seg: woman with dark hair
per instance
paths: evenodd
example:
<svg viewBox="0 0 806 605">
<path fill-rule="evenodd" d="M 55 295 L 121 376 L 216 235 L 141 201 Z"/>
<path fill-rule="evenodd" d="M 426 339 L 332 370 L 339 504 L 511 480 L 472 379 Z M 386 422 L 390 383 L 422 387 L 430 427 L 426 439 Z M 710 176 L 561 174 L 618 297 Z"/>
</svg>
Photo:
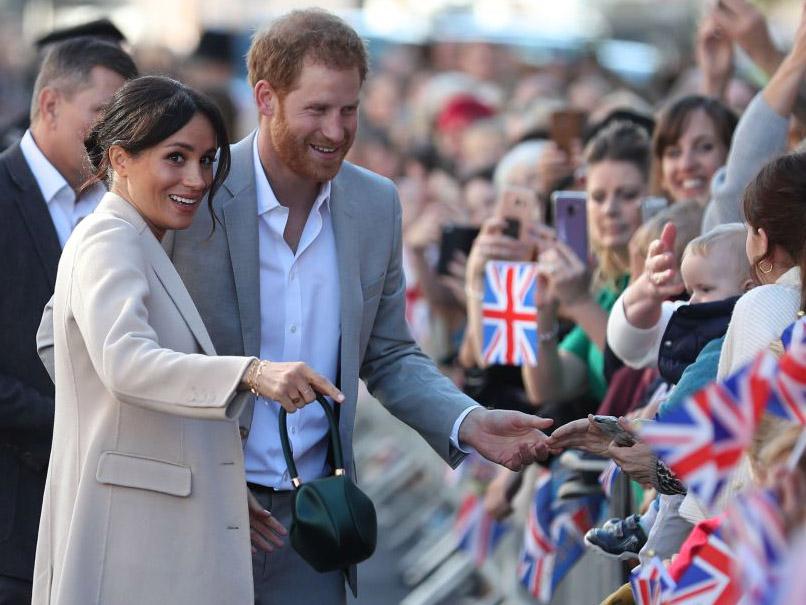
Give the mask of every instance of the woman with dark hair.
<svg viewBox="0 0 806 605">
<path fill-rule="evenodd" d="M 40 525 L 32 603 L 68 604 L 163 603 L 253 603 L 249 524 L 241 442 L 235 420 L 245 400 L 237 392 L 249 390 L 279 402 L 291 412 L 308 401 L 291 402 L 273 380 L 266 362 L 247 357 L 218 357 L 188 292 L 159 242 L 168 230 L 187 228 L 205 197 L 209 203 L 229 168 L 228 138 L 220 112 L 210 100 L 175 80 L 148 76 L 129 82 L 116 94 L 84 143 L 97 178 L 110 187 L 97 209 L 75 229 L 61 256 L 52 306 L 56 393 L 53 443 Z M 273 540 L 279 545 L 283 527 L 266 516 Z M 338 392 L 320 380 L 322 391 L 338 399 Z"/>
<path fill-rule="evenodd" d="M 736 116 L 718 100 L 705 96 L 691 95 L 677 99 L 665 107 L 658 116 L 652 142 L 653 170 L 653 185 L 658 195 L 664 195 L 672 202 L 695 200 L 703 207 L 709 202 L 712 177 L 725 163 L 737 120 Z"/>
</svg>

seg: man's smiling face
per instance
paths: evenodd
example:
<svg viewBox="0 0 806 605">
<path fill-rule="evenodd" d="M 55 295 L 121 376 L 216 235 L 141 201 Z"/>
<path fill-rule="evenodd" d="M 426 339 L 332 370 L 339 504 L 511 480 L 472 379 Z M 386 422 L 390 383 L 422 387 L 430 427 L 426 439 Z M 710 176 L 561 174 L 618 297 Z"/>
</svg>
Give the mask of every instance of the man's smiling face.
<svg viewBox="0 0 806 605">
<path fill-rule="evenodd" d="M 285 166 L 301 177 L 319 182 L 330 180 L 335 176 L 354 140 L 358 122 L 358 106 L 361 83 L 358 68 L 344 70 L 332 69 L 322 65 L 306 61 L 295 86 L 287 93 L 277 98 L 276 111 L 270 122 L 271 141 L 278 157 Z"/>
</svg>

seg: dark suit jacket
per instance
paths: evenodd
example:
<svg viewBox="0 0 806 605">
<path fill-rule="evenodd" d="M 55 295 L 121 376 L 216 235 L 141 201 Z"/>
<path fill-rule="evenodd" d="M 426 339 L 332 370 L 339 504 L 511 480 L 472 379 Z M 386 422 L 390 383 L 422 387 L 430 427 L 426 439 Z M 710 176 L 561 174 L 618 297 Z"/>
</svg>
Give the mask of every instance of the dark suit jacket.
<svg viewBox="0 0 806 605">
<path fill-rule="evenodd" d="M 19 147 L 16 143 L 0 155 L 0 575 L 30 580 L 33 572 L 36 540 L 52 434 L 54 399 L 54 387 L 37 354 L 35 339 L 43 308 L 53 293 L 61 247 L 45 201 Z"/>
</svg>

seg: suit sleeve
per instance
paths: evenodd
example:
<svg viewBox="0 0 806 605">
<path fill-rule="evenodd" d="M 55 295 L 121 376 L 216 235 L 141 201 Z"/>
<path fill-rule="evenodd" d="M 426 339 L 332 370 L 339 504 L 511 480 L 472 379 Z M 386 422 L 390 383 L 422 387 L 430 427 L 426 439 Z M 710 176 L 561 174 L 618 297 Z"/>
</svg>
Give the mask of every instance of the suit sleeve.
<svg viewBox="0 0 806 605">
<path fill-rule="evenodd" d="M 464 410 L 477 404 L 459 391 L 449 379 L 440 373 L 433 363 L 419 348 L 411 337 L 405 318 L 405 283 L 402 267 L 401 226 L 401 209 L 396 190 L 393 189 L 394 200 L 391 230 L 392 244 L 388 267 L 379 305 L 360 370 L 360 376 L 366 383 L 369 391 L 396 417 L 418 431 L 434 450 L 452 466 L 458 465 L 464 457 L 463 453 L 450 444 L 450 435 L 455 421 Z"/>
<path fill-rule="evenodd" d="M 144 257 L 138 233 L 124 221 L 102 221 L 88 229 L 77 244 L 69 297 L 75 320 L 95 370 L 109 391 L 120 401 L 176 415 L 203 418 L 233 418 L 239 413 L 243 398 L 235 398 L 236 390 L 245 369 L 253 358 L 214 356 L 181 353 L 161 347 L 156 333 L 149 323 L 147 300 L 152 295 L 146 275 L 152 269 Z M 60 354 L 56 351 L 56 362 L 60 364 Z"/>
</svg>

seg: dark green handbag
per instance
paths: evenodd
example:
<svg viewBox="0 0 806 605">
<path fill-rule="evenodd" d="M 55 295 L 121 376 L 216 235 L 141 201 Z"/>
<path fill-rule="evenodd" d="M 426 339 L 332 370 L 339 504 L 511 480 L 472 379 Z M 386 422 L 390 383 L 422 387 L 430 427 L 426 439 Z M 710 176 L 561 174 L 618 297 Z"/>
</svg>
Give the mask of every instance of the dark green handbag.
<svg viewBox="0 0 806 605">
<path fill-rule="evenodd" d="M 317 395 L 317 401 L 325 411 L 330 427 L 330 437 L 335 469 L 333 475 L 303 483 L 299 478 L 288 438 L 286 412 L 282 407 L 279 414 L 280 437 L 284 455 L 295 491 L 292 522 L 289 534 L 292 547 L 318 572 L 327 572 L 346 568 L 370 557 L 375 550 L 377 535 L 377 520 L 373 503 L 353 482 L 345 473 L 340 439 L 333 411 L 321 395 Z"/>
</svg>

